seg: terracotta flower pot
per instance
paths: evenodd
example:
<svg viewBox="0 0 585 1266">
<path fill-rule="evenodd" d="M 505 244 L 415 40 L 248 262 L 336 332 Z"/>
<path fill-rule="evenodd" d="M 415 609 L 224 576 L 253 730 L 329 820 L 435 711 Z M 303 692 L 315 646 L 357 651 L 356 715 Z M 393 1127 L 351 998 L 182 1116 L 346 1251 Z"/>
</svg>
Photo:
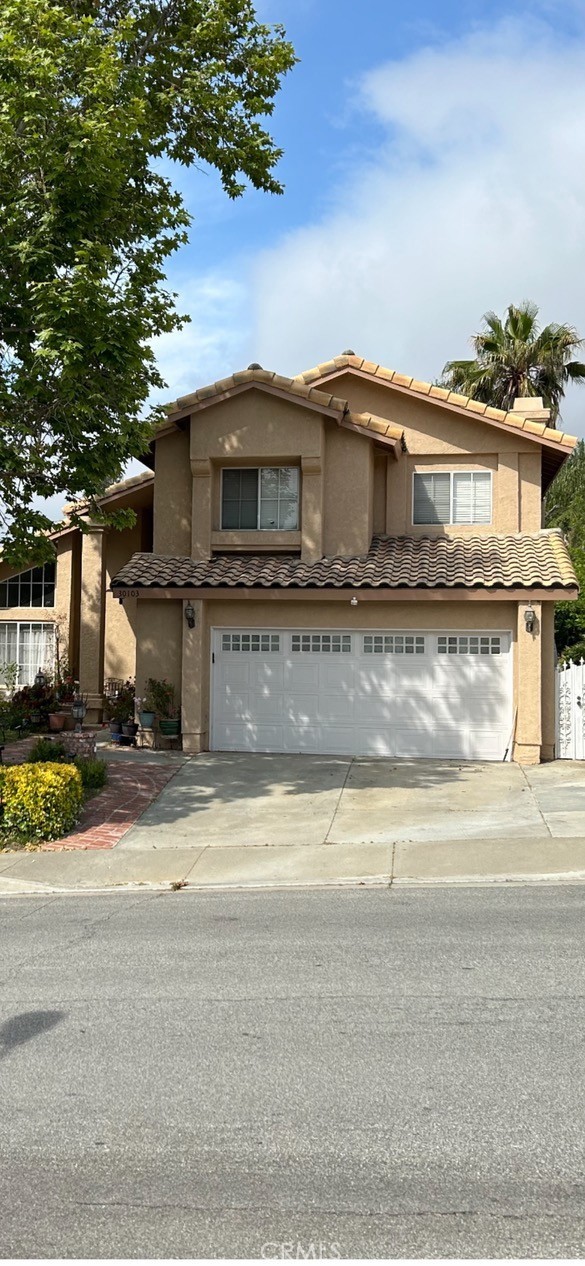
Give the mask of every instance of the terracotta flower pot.
<svg viewBox="0 0 585 1266">
<path fill-rule="evenodd" d="M 61 732 L 65 726 L 66 718 L 66 714 L 59 712 L 49 713 L 48 719 L 50 732 Z"/>
</svg>

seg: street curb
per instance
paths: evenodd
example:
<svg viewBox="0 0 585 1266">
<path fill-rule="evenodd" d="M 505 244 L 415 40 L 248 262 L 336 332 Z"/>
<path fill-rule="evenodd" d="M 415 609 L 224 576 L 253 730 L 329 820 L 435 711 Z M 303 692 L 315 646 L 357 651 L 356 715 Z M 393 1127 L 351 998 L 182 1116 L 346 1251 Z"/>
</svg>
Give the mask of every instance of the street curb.
<svg viewBox="0 0 585 1266">
<path fill-rule="evenodd" d="M 175 881 L 121 883 L 98 887 L 61 887 L 13 881 L 14 887 L 4 892 L 0 883 L 0 899 L 14 897 L 122 895 L 136 893 L 200 893 L 286 891 L 340 889 L 374 889 L 454 887 L 525 886 L 577 886 L 585 884 L 585 871 L 550 874 L 529 874 L 478 876 L 408 878 L 392 879 L 388 876 L 377 876 L 324 880 L 296 880 L 252 881 L 247 883 L 201 884 L 185 881 L 176 886 Z"/>
</svg>

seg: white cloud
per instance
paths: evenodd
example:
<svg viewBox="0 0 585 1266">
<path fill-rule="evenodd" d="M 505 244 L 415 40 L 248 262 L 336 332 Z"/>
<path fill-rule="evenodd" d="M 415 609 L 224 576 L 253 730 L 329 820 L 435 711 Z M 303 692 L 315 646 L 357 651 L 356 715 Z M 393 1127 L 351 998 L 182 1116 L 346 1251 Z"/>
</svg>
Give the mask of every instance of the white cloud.
<svg viewBox="0 0 585 1266">
<path fill-rule="evenodd" d="M 226 375 L 232 368 L 241 367 L 248 340 L 247 317 L 247 300 L 245 287 L 237 281 L 217 274 L 195 275 L 182 281 L 176 304 L 177 310 L 190 316 L 191 320 L 180 332 L 162 336 L 153 343 L 161 373 L 168 385 L 168 390 L 162 393 L 163 400 L 170 400 Z"/>
<path fill-rule="evenodd" d="M 353 90 L 356 109 L 363 113 L 364 159 L 345 175 L 322 221 L 294 232 L 258 258 L 253 279 L 256 320 L 255 344 L 263 364 L 291 373 L 347 348 L 419 377 L 435 378 L 446 360 L 467 354 L 469 337 L 486 309 L 504 310 L 508 303 L 530 298 L 539 305 L 543 320 L 570 321 L 585 333 L 585 120 L 584 37 L 564 43 L 547 23 L 530 17 L 513 19 L 373 69 Z M 564 423 L 585 434 L 585 398 L 575 389 L 565 404 Z M 385 140 L 373 154 L 369 138 L 382 130 Z"/>
</svg>

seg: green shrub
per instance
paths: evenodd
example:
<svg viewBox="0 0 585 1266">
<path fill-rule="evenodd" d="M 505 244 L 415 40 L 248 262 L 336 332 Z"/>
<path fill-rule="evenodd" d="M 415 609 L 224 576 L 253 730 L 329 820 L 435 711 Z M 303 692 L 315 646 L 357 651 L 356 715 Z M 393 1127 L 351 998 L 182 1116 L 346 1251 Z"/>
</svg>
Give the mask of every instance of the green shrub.
<svg viewBox="0 0 585 1266">
<path fill-rule="evenodd" d="M 106 762 L 98 758 L 91 758 L 77 757 L 74 763 L 80 774 L 84 791 L 97 790 L 101 788 L 106 784 L 108 775 Z"/>
<path fill-rule="evenodd" d="M 27 763 L 43 763 L 47 762 L 56 763 L 66 761 L 71 759 L 63 743 L 40 737 L 31 749 L 27 759 Z"/>
<path fill-rule="evenodd" d="M 79 770 L 72 764 L 37 763 L 10 767 L 3 767 L 0 771 L 0 790 L 2 795 L 3 815 L 2 825 L 4 833 L 25 842 L 34 842 L 57 839 L 69 832 L 76 823 L 83 800 L 82 780 Z"/>
</svg>

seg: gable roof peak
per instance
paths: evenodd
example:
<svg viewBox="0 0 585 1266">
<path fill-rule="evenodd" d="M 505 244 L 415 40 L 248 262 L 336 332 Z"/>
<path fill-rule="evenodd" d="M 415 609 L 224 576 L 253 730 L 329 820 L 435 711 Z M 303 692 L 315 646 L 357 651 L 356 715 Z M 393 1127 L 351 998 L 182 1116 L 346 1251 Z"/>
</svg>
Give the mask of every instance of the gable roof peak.
<svg viewBox="0 0 585 1266">
<path fill-rule="evenodd" d="M 542 401 L 537 398 L 523 399 L 520 407 L 508 410 L 496 408 L 452 390 L 396 372 L 376 363 L 348 353 L 344 353 L 297 375 L 297 381 L 324 391 L 327 383 L 342 371 L 349 370 L 419 398 L 424 397 L 457 412 L 467 412 L 482 416 L 483 420 L 517 430 L 523 430 L 527 436 L 552 446 L 567 456 L 577 444 L 577 438 L 548 425 L 550 413 L 542 407 Z"/>
</svg>

